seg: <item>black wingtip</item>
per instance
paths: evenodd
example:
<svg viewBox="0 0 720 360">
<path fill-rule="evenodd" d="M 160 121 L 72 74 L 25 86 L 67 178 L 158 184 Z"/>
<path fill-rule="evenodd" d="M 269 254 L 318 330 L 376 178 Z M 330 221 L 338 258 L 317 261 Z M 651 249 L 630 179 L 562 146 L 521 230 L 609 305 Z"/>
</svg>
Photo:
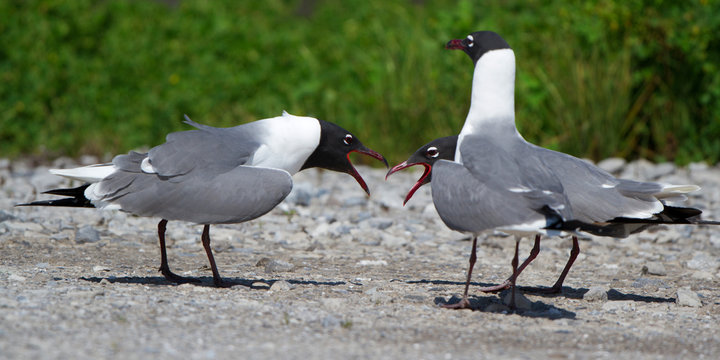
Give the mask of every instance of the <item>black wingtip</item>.
<svg viewBox="0 0 720 360">
<path fill-rule="evenodd" d="M 96 207 L 91 202 L 91 201 L 84 196 L 84 192 L 90 184 L 85 184 L 75 188 L 68 188 L 54 189 L 43 192 L 43 194 L 47 194 L 63 196 L 67 196 L 66 198 L 51 200 L 46 200 L 36 201 L 28 203 L 16 204 L 15 207 L 36 206 L 50 206 L 73 207 L 87 207 L 92 208 Z"/>
</svg>

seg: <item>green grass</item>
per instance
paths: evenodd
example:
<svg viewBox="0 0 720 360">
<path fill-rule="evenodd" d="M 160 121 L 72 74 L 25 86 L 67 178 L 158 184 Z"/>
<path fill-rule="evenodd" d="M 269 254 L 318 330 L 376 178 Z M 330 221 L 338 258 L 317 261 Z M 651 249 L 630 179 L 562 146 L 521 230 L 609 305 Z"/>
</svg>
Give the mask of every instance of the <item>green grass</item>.
<svg viewBox="0 0 720 360">
<path fill-rule="evenodd" d="M 282 109 L 335 122 L 355 133 L 364 143 L 397 163 L 430 139 L 459 132 L 469 105 L 472 64 L 462 52 L 442 50 L 445 42 L 475 30 L 492 29 L 506 38 L 516 52 L 518 65 L 516 101 L 518 127 L 528 140 L 551 148 L 594 159 L 615 156 L 686 162 L 703 160 L 714 163 L 720 160 L 720 37 L 720 1 L 534 1 L 452 1 L 185 1 L 169 6 L 159 1 L 0 1 L 0 123 L 0 157 L 11 157 L 32 154 L 50 158 L 61 155 L 124 153 L 133 148 L 160 144 L 167 133 L 188 128 L 181 122 L 184 113 L 199 122 L 217 126 L 229 126 L 281 114 Z"/>
</svg>

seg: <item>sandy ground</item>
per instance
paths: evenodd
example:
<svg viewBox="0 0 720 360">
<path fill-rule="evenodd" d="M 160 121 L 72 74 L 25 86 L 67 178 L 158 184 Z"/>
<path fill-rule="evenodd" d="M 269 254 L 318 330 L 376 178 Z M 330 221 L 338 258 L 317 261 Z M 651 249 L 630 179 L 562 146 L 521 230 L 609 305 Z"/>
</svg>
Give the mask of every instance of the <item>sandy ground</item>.
<svg viewBox="0 0 720 360">
<path fill-rule="evenodd" d="M 720 351 L 720 229 L 685 225 L 660 228 L 624 239 L 587 237 L 580 239 L 581 254 L 569 274 L 562 295 L 543 295 L 520 289 L 520 309 L 509 312 L 501 294 L 483 294 L 472 287 L 499 283 L 510 274 L 514 238 L 492 233 L 481 238 L 471 292 L 472 310 L 445 310 L 438 305 L 457 301 L 463 289 L 471 241 L 465 235 L 448 230 L 434 213 L 428 189 L 421 189 L 405 208 L 401 200 L 420 173 L 404 172 L 384 182 L 384 170 L 359 168 L 374 193 L 368 199 L 348 175 L 310 170 L 295 176 L 296 191 L 280 206 L 263 218 L 243 224 L 212 226 L 211 235 L 220 273 L 235 286 L 215 289 L 200 240 L 200 226 L 175 221 L 168 224 L 170 266 L 178 274 L 201 277 L 202 284 L 169 284 L 157 271 L 160 262 L 156 233 L 157 220 L 89 209 L 17 208 L 13 204 L 45 197 L 38 192 L 69 183 L 47 174 L 47 169 L 24 162 L 0 162 L 0 359 L 136 358 L 247 359 L 368 358 L 476 359 L 481 358 L 716 358 Z M 720 168 L 695 164 L 684 168 L 638 162 L 608 168 L 625 177 L 702 185 L 705 189 L 689 198 L 688 204 L 703 209 L 707 218 L 720 219 Z M 540 255 L 517 280 L 520 286 L 551 286 L 562 269 L 570 251 L 570 238 L 543 239 Z M 533 243 L 528 238 L 520 242 L 521 258 L 527 256 Z M 63 159 L 54 165 L 69 165 Z"/>
</svg>

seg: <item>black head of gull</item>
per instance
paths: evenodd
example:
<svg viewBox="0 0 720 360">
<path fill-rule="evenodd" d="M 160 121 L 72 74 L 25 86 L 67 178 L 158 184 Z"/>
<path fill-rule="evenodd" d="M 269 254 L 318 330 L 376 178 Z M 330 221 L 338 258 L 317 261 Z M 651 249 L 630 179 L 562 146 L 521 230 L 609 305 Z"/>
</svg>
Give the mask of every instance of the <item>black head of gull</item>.
<svg viewBox="0 0 720 360">
<path fill-rule="evenodd" d="M 413 166 L 420 165 L 424 166 L 424 171 L 422 175 L 409 191 L 404 200 L 403 205 L 405 205 L 418 189 L 424 185 L 430 183 L 432 167 L 437 160 L 454 160 L 458 136 L 456 135 L 436 139 L 422 146 L 405 161 L 391 168 L 387 174 L 386 179 L 392 174 L 396 172 Z"/>
<path fill-rule="evenodd" d="M 450 40 L 446 45 L 446 49 L 454 49 L 464 51 L 473 61 L 475 63 L 486 53 L 493 50 L 510 49 L 509 45 L 501 36 L 494 32 L 490 31 L 478 31 L 470 34 L 464 39 L 458 39 Z"/>
<path fill-rule="evenodd" d="M 333 123 L 321 120 L 319 119 L 321 131 L 319 144 L 305 162 L 300 170 L 313 167 L 317 167 L 339 172 L 343 172 L 353 176 L 360 185 L 366 192 L 369 196 L 369 190 L 365 182 L 352 164 L 349 158 L 350 154 L 355 152 L 367 155 L 384 162 L 387 168 L 388 164 L 383 156 L 363 145 L 352 133 Z"/>
</svg>

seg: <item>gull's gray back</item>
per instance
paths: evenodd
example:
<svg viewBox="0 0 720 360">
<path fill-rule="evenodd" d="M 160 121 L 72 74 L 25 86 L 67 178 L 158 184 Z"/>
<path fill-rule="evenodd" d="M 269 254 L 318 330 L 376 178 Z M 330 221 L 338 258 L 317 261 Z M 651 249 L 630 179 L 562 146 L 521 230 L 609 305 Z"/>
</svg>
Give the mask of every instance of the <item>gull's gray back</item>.
<svg viewBox="0 0 720 360">
<path fill-rule="evenodd" d="M 172 133 L 167 136 L 167 142 L 152 149 L 146 154 L 133 152 L 115 157 L 112 162 L 118 170 L 98 183 L 93 191 L 99 201 L 117 204 L 125 211 L 142 216 L 155 216 L 170 220 L 181 220 L 204 224 L 235 223 L 249 220 L 260 216 L 271 210 L 288 195 L 293 186 L 290 174 L 285 170 L 245 166 L 259 145 L 258 136 L 262 135 L 253 123 L 225 129 L 215 128 L 190 122 L 199 130 Z M 144 173 L 141 168 L 142 160 L 149 156 L 152 167 L 157 173 Z"/>
</svg>

